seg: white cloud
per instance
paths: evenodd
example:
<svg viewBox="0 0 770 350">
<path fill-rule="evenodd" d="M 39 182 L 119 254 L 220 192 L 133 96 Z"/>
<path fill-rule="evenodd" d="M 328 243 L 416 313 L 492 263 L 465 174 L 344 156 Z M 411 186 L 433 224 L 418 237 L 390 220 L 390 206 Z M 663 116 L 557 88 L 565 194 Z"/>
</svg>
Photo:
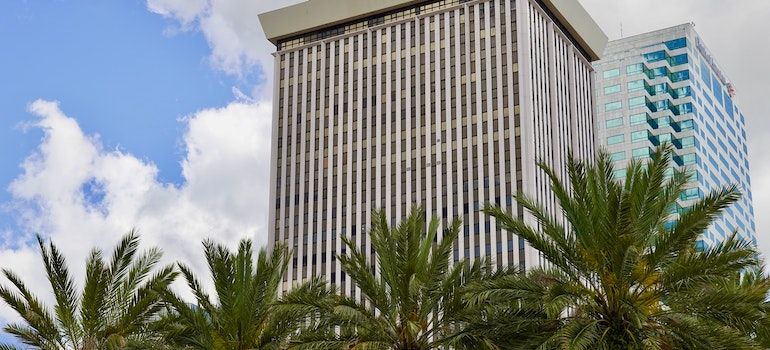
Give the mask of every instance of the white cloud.
<svg viewBox="0 0 770 350">
<path fill-rule="evenodd" d="M 56 102 L 38 100 L 30 106 L 30 111 L 40 118 L 29 126 L 41 129 L 44 135 L 38 149 L 22 163 L 23 173 L 8 187 L 14 199 L 12 208 L 20 215 L 22 227 L 29 233 L 4 242 L 0 249 L 0 266 L 17 272 L 37 291 L 48 291 L 36 245 L 30 232 L 40 233 L 52 239 L 67 257 L 74 274 L 82 274 L 86 254 L 94 245 L 108 250 L 133 226 L 140 230 L 144 246 L 158 246 L 164 249 L 166 262 L 181 260 L 191 265 L 202 274 L 207 273 L 201 250 L 201 240 L 208 237 L 232 246 L 241 238 L 254 238 L 258 247 L 266 243 L 267 202 L 269 163 L 270 108 L 268 104 L 249 101 L 233 102 L 224 108 L 203 110 L 182 120 L 187 126 L 183 139 L 187 152 L 182 164 L 185 181 L 180 187 L 158 182 L 156 165 L 117 150 L 103 150 L 97 135 L 85 135 L 75 120 L 65 115 Z M 14 315 L 6 305 L 0 305 L 0 318 L 11 319 Z"/>
<path fill-rule="evenodd" d="M 208 6 L 208 0 L 147 0 L 147 8 L 152 12 L 167 17 L 171 17 L 179 20 L 183 28 L 184 28 L 194 22 L 199 16 L 207 11 Z"/>
<path fill-rule="evenodd" d="M 45 273 L 41 259 L 38 253 L 37 244 L 35 241 L 33 246 L 21 246 L 24 248 L 19 248 L 19 246 L 9 246 L 5 240 L 6 244 L 0 247 L 0 256 L 2 256 L 2 262 L 0 262 L 0 267 L 4 269 L 9 269 L 21 277 L 28 289 L 32 291 L 44 301 L 49 302 L 53 299 L 49 284 L 45 277 Z M 12 309 L 3 302 L 0 302 L 0 325 L 4 326 L 8 323 L 13 322 L 19 322 L 20 318 L 15 313 Z M 0 342 L 10 340 L 10 336 L 3 333 L 0 337 Z M 3 286 L 11 286 L 3 276 Z M 85 267 L 81 258 L 78 268 Z M 67 259 L 71 263 L 79 260 Z M 33 243 L 31 240 L 24 243 Z"/>
<path fill-rule="evenodd" d="M 205 36 L 212 51 L 209 61 L 215 68 L 236 76 L 254 75 L 267 80 L 267 84 L 259 84 L 256 88 L 255 96 L 270 96 L 273 62 L 271 54 L 276 49 L 265 37 L 257 18 L 258 14 L 299 2 L 302 0 L 273 0 L 269 1 L 249 0 L 147 0 L 147 8 L 151 11 L 178 22 L 179 27 L 173 27 L 168 31 L 199 29 Z"/>
<path fill-rule="evenodd" d="M 258 247 L 266 242 L 267 205 L 271 109 L 269 100 L 272 75 L 272 52 L 276 49 L 264 37 L 257 14 L 298 2 L 293 0 L 261 1 L 245 0 L 147 0 L 147 9 L 175 22 L 165 32 L 172 35 L 179 31 L 197 30 L 203 33 L 212 50 L 209 60 L 213 68 L 240 77 L 261 77 L 260 83 L 253 87 L 256 101 L 235 90 L 235 101 L 223 108 L 203 110 L 180 120 L 187 126 L 183 139 L 187 154 L 181 162 L 185 180 L 180 187 L 158 181 L 158 167 L 121 150 L 104 150 L 97 135 L 85 135 L 74 118 L 66 116 L 56 102 L 37 100 L 28 109 L 40 118 L 26 127 L 42 129 L 44 137 L 36 151 L 21 164 L 23 172 L 8 188 L 14 198 L 7 208 L 17 214 L 19 225 L 25 232 L 3 233 L 0 267 L 11 269 L 23 277 L 32 290 L 39 291 L 44 300 L 51 300 L 33 233 L 52 238 L 67 257 L 73 272 L 82 275 L 86 253 L 95 246 L 109 250 L 123 234 L 135 226 L 142 234 L 143 247 L 158 246 L 164 249 L 166 263 L 182 259 L 202 274 L 206 272 L 199 241 L 208 237 L 232 246 L 242 237 L 254 238 Z M 18 317 L 5 305 L 0 302 L 0 325 Z"/>
</svg>

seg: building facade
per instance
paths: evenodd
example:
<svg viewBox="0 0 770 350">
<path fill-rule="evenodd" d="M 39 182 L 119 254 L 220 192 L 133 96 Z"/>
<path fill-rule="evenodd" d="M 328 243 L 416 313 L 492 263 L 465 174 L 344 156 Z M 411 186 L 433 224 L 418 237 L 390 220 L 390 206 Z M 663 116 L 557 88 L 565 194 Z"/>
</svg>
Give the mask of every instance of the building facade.
<svg viewBox="0 0 770 350">
<path fill-rule="evenodd" d="M 516 208 L 511 196 L 521 191 L 553 205 L 544 174 L 535 168 L 537 158 L 557 166 L 563 164 L 570 150 L 579 157 L 591 157 L 594 151 L 591 61 L 597 59 L 607 38 L 576 0 L 324 0 L 314 0 L 259 15 L 267 37 L 276 45 L 271 178 L 269 242 L 286 242 L 296 253 L 284 280 L 284 289 L 315 275 L 323 275 L 344 293 L 355 296 L 357 291 L 336 260 L 336 255 L 346 251 L 339 236 L 345 235 L 374 256 L 367 234 L 373 209 L 383 210 L 395 225 L 416 204 L 422 205 L 427 216 L 439 216 L 445 224 L 460 216 L 464 226 L 454 250 L 454 260 L 490 256 L 500 265 L 537 266 L 540 262 L 536 251 L 515 236 L 497 228 L 494 221 L 478 211 L 487 203 L 498 203 L 521 215 L 529 215 Z"/>
<path fill-rule="evenodd" d="M 735 92 L 731 84 L 695 31 L 691 23 L 609 42 L 602 60 L 593 63 L 597 72 L 596 109 L 598 143 L 607 150 L 615 161 L 616 176 L 622 178 L 625 174 L 625 167 L 631 159 L 646 159 L 657 145 L 668 141 L 675 149 L 674 166 L 669 170 L 684 169 L 691 178 L 686 190 L 681 196 L 676 210 L 680 213 L 710 191 L 731 184 L 737 184 L 743 195 L 740 201 L 727 209 L 721 218 L 703 234 L 698 244 L 701 248 L 713 245 L 729 237 L 735 229 L 743 240 L 756 243 L 744 116 L 734 102 Z"/>
</svg>

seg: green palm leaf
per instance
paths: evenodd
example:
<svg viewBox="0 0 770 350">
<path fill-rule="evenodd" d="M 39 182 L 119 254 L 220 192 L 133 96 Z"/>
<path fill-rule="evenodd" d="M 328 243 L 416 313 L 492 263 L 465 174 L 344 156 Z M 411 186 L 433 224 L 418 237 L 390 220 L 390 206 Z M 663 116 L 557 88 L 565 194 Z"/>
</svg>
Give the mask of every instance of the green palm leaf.
<svg viewBox="0 0 770 350">
<path fill-rule="evenodd" d="M 465 261 L 453 262 L 450 258 L 461 223 L 457 219 L 440 230 L 441 224 L 436 218 L 426 222 L 422 209 L 416 206 L 401 223 L 391 228 L 383 212 L 375 212 L 372 217 L 372 227 L 368 234 L 376 256 L 356 245 L 352 239 L 342 236 L 347 252 L 337 257 L 342 269 L 361 290 L 361 298 L 339 297 L 331 304 L 317 305 L 315 327 L 304 330 L 292 340 L 292 349 L 430 349 L 445 346 L 461 349 L 484 348 L 485 336 L 467 332 L 462 328 L 472 316 L 464 300 L 464 286 L 492 275 L 495 271 L 489 261 L 481 261 L 471 264 Z"/>
<path fill-rule="evenodd" d="M 65 258 L 53 243 L 45 244 L 42 238 L 37 236 L 45 270 L 55 298 L 53 313 L 33 295 L 18 276 L 9 270 L 3 270 L 3 274 L 12 286 L 0 286 L 0 297 L 20 315 L 25 324 L 10 324 L 3 329 L 17 338 L 23 343 L 38 349 L 108 349 L 121 348 L 133 344 L 149 344 L 161 338 L 160 331 L 153 326 L 163 309 L 161 296 L 177 275 L 170 266 L 161 269 L 148 279 L 148 275 L 155 267 L 160 258 L 160 249 L 150 249 L 145 258 L 135 259 L 140 237 L 132 230 L 115 248 L 112 259 L 109 263 L 104 261 L 101 251 L 93 249 L 87 258 L 84 286 L 79 291 L 69 272 Z"/>
<path fill-rule="evenodd" d="M 172 310 L 166 321 L 168 331 L 166 339 L 169 343 L 192 349 L 281 349 L 289 344 L 289 337 L 302 328 L 318 327 L 309 317 L 331 308 L 333 303 L 324 300 L 334 298 L 323 282 L 316 279 L 298 287 L 282 299 L 278 296 L 278 289 L 281 283 L 291 255 L 284 245 L 276 245 L 270 254 L 263 249 L 254 258 L 251 240 L 241 240 L 236 251 L 231 251 L 225 246 L 206 240 L 203 245 L 215 292 L 212 297 L 203 288 L 201 283 L 189 267 L 179 263 L 180 271 L 195 298 L 195 305 L 189 303 L 172 293 L 167 293 L 166 298 Z"/>
<path fill-rule="evenodd" d="M 548 265 L 525 274 L 503 276 L 492 282 L 476 285 L 469 289 L 468 301 L 472 305 L 504 310 L 527 311 L 549 331 L 538 342 L 540 348 L 599 349 L 714 349 L 758 349 L 768 333 L 765 300 L 770 284 L 763 272 L 762 262 L 753 246 L 738 239 L 735 234 L 720 244 L 702 251 L 694 247 L 699 235 L 717 219 L 722 211 L 739 198 L 736 186 L 730 186 L 711 192 L 682 213 L 673 213 L 680 195 L 689 182 L 683 171 L 667 176 L 673 150 L 664 144 L 656 150 L 648 163 L 631 161 L 623 182 L 613 179 L 612 162 L 607 154 L 600 153 L 593 164 L 570 158 L 566 167 L 568 178 L 562 180 L 554 170 L 541 163 L 540 167 L 547 175 L 560 210 L 556 213 L 523 194 L 517 195 L 517 203 L 525 209 L 535 224 L 522 217 L 514 216 L 499 206 L 489 206 L 483 211 L 495 218 L 501 227 L 523 238 L 541 252 Z M 513 328 L 526 324 L 516 317 L 488 319 Z"/>
</svg>

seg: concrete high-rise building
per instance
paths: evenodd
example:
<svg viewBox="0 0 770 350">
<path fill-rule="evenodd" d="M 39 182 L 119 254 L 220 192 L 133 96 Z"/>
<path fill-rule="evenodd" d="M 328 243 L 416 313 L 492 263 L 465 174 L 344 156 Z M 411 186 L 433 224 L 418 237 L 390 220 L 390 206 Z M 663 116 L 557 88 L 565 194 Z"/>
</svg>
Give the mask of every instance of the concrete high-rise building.
<svg viewBox="0 0 770 350">
<path fill-rule="evenodd" d="M 345 251 L 339 236 L 346 235 L 364 249 L 371 249 L 367 233 L 373 209 L 382 209 L 395 225 L 417 203 L 423 206 L 428 216 L 439 216 L 445 223 L 459 215 L 464 225 L 454 252 L 454 259 L 490 256 L 500 265 L 517 264 L 529 267 L 540 264 L 537 252 L 510 233 L 503 232 L 479 210 L 487 202 L 500 203 L 525 216 L 522 210 L 513 208 L 512 195 L 521 191 L 552 204 L 544 174 L 534 166 L 537 158 L 561 168 L 569 150 L 579 157 L 591 157 L 594 151 L 592 65 L 606 45 L 606 37 L 576 0 L 312 0 L 260 15 L 267 38 L 276 45 L 271 176 L 269 242 L 285 242 L 297 252 L 286 275 L 283 289 L 315 275 L 324 275 L 344 293 L 355 296 L 356 288 L 341 270 L 334 255 Z"/>
<path fill-rule="evenodd" d="M 744 195 L 740 201 L 726 210 L 720 219 L 704 233 L 697 245 L 704 247 L 720 242 L 737 230 L 742 239 L 756 244 L 744 116 L 734 102 L 734 89 L 710 52 L 695 31 L 692 23 L 673 27 L 609 42 L 601 60 L 594 63 L 597 72 L 596 111 L 598 143 L 609 151 L 616 164 L 616 176 L 624 177 L 626 165 L 630 159 L 646 159 L 657 144 L 669 141 L 675 148 L 674 169 L 685 169 L 691 176 L 691 180 L 676 209 L 681 212 L 711 190 L 730 184 L 737 184 Z"/>
</svg>

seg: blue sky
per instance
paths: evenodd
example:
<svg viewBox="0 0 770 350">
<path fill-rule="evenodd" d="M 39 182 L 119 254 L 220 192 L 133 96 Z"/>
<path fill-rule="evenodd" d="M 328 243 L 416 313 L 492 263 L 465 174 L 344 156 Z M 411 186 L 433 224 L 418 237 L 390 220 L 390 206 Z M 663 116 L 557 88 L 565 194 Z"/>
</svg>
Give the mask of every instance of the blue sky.
<svg viewBox="0 0 770 350">
<path fill-rule="evenodd" d="M 33 290 L 40 290 L 43 298 L 50 301 L 36 248 L 31 243 L 35 233 L 51 238 L 67 254 L 79 279 L 87 251 L 96 246 L 107 249 L 132 227 L 141 230 L 145 246 L 158 245 L 166 251 L 166 261 L 187 260 L 196 266 L 201 260 L 200 241 L 208 236 L 231 244 L 242 238 L 254 238 L 262 245 L 267 211 L 265 193 L 270 113 L 269 95 L 260 61 L 269 60 L 272 49 L 266 39 L 251 47 L 262 35 L 255 15 L 288 2 L 231 1 L 227 4 L 193 0 L 183 1 L 3 0 L 0 9 L 0 267 L 17 271 Z M 0 325 L 16 318 L 7 306 L 0 304 Z"/>
<path fill-rule="evenodd" d="M 18 173 L 19 169 L 8 165 L 21 162 L 37 144 L 41 134 L 33 129 L 25 133 L 16 126 L 30 119 L 26 106 L 37 99 L 57 100 L 68 113 L 75 115 L 86 134 L 100 134 L 106 148 L 120 147 L 140 157 L 150 159 L 160 167 L 162 180 L 179 184 L 181 180 L 178 162 L 181 154 L 178 138 L 181 130 L 178 119 L 205 107 L 222 106 L 233 99 L 232 86 L 254 83 L 213 71 L 206 61 L 210 50 L 204 37 L 196 32 L 183 32 L 171 37 L 162 35 L 170 21 L 149 12 L 143 1 L 27 1 L 9 0 L 0 5 L 0 45 L 5 53 L 0 59 L 0 140 L 4 140 L 0 152 L 3 165 L 0 169 L 0 184 L 8 184 Z"/>
<path fill-rule="evenodd" d="M 29 244 L 32 233 L 40 233 L 53 239 L 73 263 L 73 270 L 81 271 L 83 258 L 92 246 L 109 247 L 134 226 L 142 232 L 144 244 L 164 247 L 167 261 L 184 260 L 202 270 L 199 240 L 209 236 L 232 245 L 241 237 L 254 237 L 258 244 L 265 242 L 267 177 L 271 110 L 270 103 L 271 69 L 272 47 L 264 38 L 256 14 L 300 0 L 0 0 L 0 266 L 19 272 L 34 290 L 47 290 L 36 249 Z M 631 0 L 625 1 L 579 0 L 611 38 L 631 35 L 692 21 L 726 74 L 731 78 L 738 92 L 736 102 L 747 117 L 754 201 L 761 249 L 770 252 L 770 241 L 766 234 L 770 221 L 764 213 L 770 205 L 770 152 L 762 152 L 770 147 L 770 118 L 765 117 L 766 83 L 770 78 L 766 65 L 770 55 L 765 36 L 770 30 L 770 1 L 683 0 Z M 0 305 L 0 324 L 14 317 L 5 305 Z"/>
</svg>

